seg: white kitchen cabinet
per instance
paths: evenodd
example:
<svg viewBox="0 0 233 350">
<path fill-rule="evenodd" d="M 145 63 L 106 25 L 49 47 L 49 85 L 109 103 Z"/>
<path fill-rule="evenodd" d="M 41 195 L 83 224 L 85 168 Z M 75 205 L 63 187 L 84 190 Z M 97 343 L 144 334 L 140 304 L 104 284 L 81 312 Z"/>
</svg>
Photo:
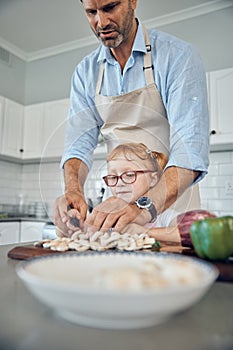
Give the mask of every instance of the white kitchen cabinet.
<svg viewBox="0 0 233 350">
<path fill-rule="evenodd" d="M 20 227 L 20 239 L 19 237 L 20 242 L 26 242 L 33 241 L 42 240 L 43 233 L 43 229 L 46 223 L 42 222 L 26 221 L 22 221 Z"/>
<path fill-rule="evenodd" d="M 0 222 L 0 245 L 5 244 L 10 244 L 22 242 L 28 242 L 33 241 L 42 240 L 43 234 L 43 229 L 45 225 L 45 222 L 31 221 L 16 221 L 12 222 Z"/>
<path fill-rule="evenodd" d="M 0 245 L 4 244 L 19 243 L 19 231 L 20 223 L 18 222 L 1 222 L 0 225 Z"/>
<path fill-rule="evenodd" d="M 49 102 L 26 106 L 25 109 L 24 120 L 23 151 L 23 159 L 36 158 L 61 158 L 63 151 L 66 126 L 66 122 L 69 106 L 69 99 L 65 99 L 63 100 L 51 101 Z"/>
<path fill-rule="evenodd" d="M 69 108 L 69 99 L 62 100 L 59 100 L 27 106 L 25 107 L 24 120 L 23 151 L 23 159 L 36 158 L 61 158 L 63 151 L 66 126 L 66 121 Z"/>
<path fill-rule="evenodd" d="M 70 103 L 68 99 L 59 100 L 25 106 L 19 104 L 13 101 L 0 96 L 0 135 L 1 139 L 0 148 L 0 154 L 6 156 L 17 158 L 22 160 L 48 158 L 61 158 L 63 152 L 66 127 L 66 121 Z"/>
<path fill-rule="evenodd" d="M 233 88 L 233 68 L 225 69 L 208 73 L 209 106 L 210 114 L 210 144 L 213 150 L 221 149 L 225 150 L 228 149 L 232 149 L 233 141 L 233 94 L 232 96 Z"/>
<path fill-rule="evenodd" d="M 23 159 L 34 158 L 40 158 L 42 154 L 43 146 L 43 127 L 44 109 L 44 105 L 40 103 L 41 104 L 37 104 L 26 106 L 24 110 L 24 119 L 23 142 L 23 151 L 22 155 Z"/>
<path fill-rule="evenodd" d="M 22 138 L 23 124 L 24 110 L 24 106 L 9 99 L 5 99 L 4 114 L 3 120 L 2 141 L 1 154 L 8 156 L 19 158 L 22 158 Z"/>
<path fill-rule="evenodd" d="M 63 100 L 53 101 L 44 104 L 43 132 L 43 138 L 44 142 L 43 155 L 44 158 L 51 157 L 61 157 L 63 152 L 66 127 L 66 121 L 70 103 L 68 98 Z"/>
</svg>

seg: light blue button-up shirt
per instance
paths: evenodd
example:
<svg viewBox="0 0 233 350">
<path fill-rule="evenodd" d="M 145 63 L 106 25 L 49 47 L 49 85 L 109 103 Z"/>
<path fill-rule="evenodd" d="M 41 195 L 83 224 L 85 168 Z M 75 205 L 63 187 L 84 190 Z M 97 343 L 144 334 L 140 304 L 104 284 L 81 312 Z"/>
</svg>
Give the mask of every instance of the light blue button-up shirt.
<svg viewBox="0 0 233 350">
<path fill-rule="evenodd" d="M 152 58 L 154 69 L 154 80 L 164 104 L 171 129 L 170 136 L 170 156 L 167 166 L 176 166 L 201 171 L 200 179 L 207 173 L 209 148 L 209 128 L 206 83 L 205 72 L 199 55 L 193 46 L 177 38 L 157 30 L 149 30 L 150 41 L 152 48 Z M 71 102 L 63 157 L 61 163 L 61 167 L 69 158 L 79 158 L 90 168 L 92 164 L 93 152 L 98 142 L 98 136 L 103 122 L 95 106 L 96 87 L 100 64 L 106 59 L 103 81 L 100 94 L 107 96 L 114 96 L 130 92 L 146 85 L 145 77 L 143 69 L 143 61 L 146 50 L 142 27 L 140 20 L 131 55 L 122 72 L 118 63 L 111 54 L 109 49 L 102 45 L 81 61 L 73 74 L 70 98 Z M 189 156 L 189 162 L 187 158 L 187 152 Z"/>
</svg>

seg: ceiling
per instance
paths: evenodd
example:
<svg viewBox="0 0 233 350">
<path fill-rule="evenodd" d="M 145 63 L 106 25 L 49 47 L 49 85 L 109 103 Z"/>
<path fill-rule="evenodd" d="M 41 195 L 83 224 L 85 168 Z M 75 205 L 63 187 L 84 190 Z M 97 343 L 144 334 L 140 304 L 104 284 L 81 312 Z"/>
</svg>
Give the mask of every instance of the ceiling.
<svg viewBox="0 0 233 350">
<path fill-rule="evenodd" d="M 18 52 L 19 55 L 27 57 L 56 48 L 64 46 L 68 47 L 77 43 L 81 46 L 86 46 L 97 41 L 96 40 L 90 29 L 83 11 L 80 0 L 0 0 L 0 46 L 12 52 Z M 192 10 L 203 10 L 208 6 L 218 6 L 228 2 L 232 2 L 232 0 L 169 0 L 138 0 L 137 15 L 144 23 L 150 25 L 150 23 L 154 25 L 168 21 L 178 15 L 187 14 Z"/>
</svg>

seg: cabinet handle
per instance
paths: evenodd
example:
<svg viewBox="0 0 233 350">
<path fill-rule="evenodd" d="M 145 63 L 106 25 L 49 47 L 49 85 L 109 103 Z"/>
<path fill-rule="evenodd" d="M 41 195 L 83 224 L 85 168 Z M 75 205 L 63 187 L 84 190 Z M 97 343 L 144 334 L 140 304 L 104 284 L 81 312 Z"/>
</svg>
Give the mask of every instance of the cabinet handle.
<svg viewBox="0 0 233 350">
<path fill-rule="evenodd" d="M 22 149 L 19 150 L 21 154 L 22 153 L 25 151 Z"/>
<path fill-rule="evenodd" d="M 216 133 L 216 131 L 215 130 L 211 130 L 210 133 L 210 135 L 215 135 Z"/>
</svg>

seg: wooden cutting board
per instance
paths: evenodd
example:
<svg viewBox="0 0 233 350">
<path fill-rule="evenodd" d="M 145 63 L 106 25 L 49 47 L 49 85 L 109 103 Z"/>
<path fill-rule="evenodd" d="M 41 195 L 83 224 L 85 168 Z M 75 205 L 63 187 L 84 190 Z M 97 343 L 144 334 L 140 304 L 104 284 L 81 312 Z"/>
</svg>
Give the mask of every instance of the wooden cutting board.
<svg viewBox="0 0 233 350">
<path fill-rule="evenodd" d="M 36 257 L 52 255 L 53 254 L 61 254 L 61 253 L 48 249 L 40 247 L 36 247 L 32 245 L 17 246 L 12 249 L 8 252 L 8 257 L 12 259 L 23 260 L 28 260 Z M 220 274 L 219 275 L 218 280 L 221 281 L 233 282 L 233 259 L 231 258 L 226 261 L 211 261 L 218 269 Z M 183 247 L 176 244 L 169 243 L 162 245 L 159 251 L 162 252 L 174 253 L 179 254 L 191 256 L 196 258 L 197 256 L 194 251 L 190 248 Z M 78 252 L 70 251 L 66 251 L 65 254 L 73 254 Z M 149 249 L 145 251 L 150 251 Z"/>
<path fill-rule="evenodd" d="M 59 252 L 48 249 L 41 247 L 36 247 L 32 245 L 23 245 L 21 246 L 17 246 L 12 249 L 8 252 L 8 257 L 12 259 L 25 260 L 26 260 L 30 259 L 34 257 L 38 257 L 46 255 L 50 255 L 56 253 L 60 254 L 59 253 Z M 163 244 L 160 249 L 159 251 L 164 252 L 178 253 L 188 255 L 195 255 L 195 253 L 192 249 L 180 246 L 174 243 L 169 242 L 169 244 Z M 73 251 L 66 251 L 65 254 L 69 254 L 75 252 Z M 144 251 L 148 251 L 150 250 L 146 250 Z"/>
</svg>

